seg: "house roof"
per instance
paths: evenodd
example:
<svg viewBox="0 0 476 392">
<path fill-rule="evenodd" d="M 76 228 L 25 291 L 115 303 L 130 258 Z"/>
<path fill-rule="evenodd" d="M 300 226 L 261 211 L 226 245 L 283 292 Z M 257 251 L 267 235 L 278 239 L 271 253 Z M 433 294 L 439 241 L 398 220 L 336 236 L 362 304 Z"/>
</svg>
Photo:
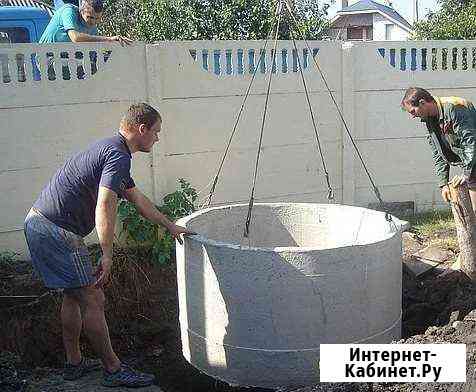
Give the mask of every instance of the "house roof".
<svg viewBox="0 0 476 392">
<path fill-rule="evenodd" d="M 372 11 L 377 12 L 385 16 L 386 16 L 402 25 L 408 29 L 411 29 L 411 24 L 404 18 L 393 8 L 376 2 L 371 0 L 361 0 L 337 12 L 337 17 L 352 13 L 359 13 Z"/>
</svg>

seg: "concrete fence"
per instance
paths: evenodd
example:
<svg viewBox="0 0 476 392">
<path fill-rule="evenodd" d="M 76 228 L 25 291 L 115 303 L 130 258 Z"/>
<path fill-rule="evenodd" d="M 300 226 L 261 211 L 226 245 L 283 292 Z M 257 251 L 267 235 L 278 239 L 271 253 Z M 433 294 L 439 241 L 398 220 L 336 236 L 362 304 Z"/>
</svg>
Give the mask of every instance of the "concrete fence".
<svg viewBox="0 0 476 392">
<path fill-rule="evenodd" d="M 164 195 L 174 190 L 179 177 L 189 180 L 205 199 L 252 77 L 256 69 L 256 75 L 216 190 L 215 204 L 243 202 L 249 197 L 265 100 L 268 74 L 272 71 L 272 84 L 256 191 L 257 201 L 326 202 L 327 187 L 299 69 L 303 70 L 331 183 L 338 202 L 354 205 L 365 205 L 376 201 L 368 180 L 355 154 L 326 86 L 330 89 L 380 190 L 385 201 L 414 201 L 418 211 L 443 205 L 432 169 L 431 155 L 425 139 L 425 128 L 400 110 L 399 106 L 404 90 L 411 85 L 420 85 L 439 95 L 459 95 L 476 100 L 476 41 L 374 42 L 352 44 L 312 41 L 309 48 L 302 42 L 297 42 L 297 51 L 290 41 L 279 41 L 275 61 L 271 42 L 265 49 L 263 41 L 178 41 L 147 45 L 138 43 L 126 49 L 116 45 L 91 44 L 75 45 L 0 45 L 0 249 L 24 250 L 23 218 L 45 183 L 66 158 L 99 138 L 109 135 L 117 129 L 121 115 L 131 102 L 146 101 L 159 108 L 164 118 L 163 131 L 153 153 L 133 158 L 133 173 L 138 186 L 160 204 Z M 314 65 L 315 58 L 326 78 L 326 84 Z"/>
</svg>

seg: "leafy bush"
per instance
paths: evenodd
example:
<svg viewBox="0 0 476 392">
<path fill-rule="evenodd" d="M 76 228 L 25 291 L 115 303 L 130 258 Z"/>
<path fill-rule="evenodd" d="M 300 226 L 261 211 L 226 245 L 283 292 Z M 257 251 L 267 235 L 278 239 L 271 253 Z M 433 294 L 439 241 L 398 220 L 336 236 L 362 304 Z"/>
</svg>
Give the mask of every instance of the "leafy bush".
<svg viewBox="0 0 476 392">
<path fill-rule="evenodd" d="M 12 251 L 6 250 L 0 252 L 0 266 L 10 266 L 17 261 L 18 253 Z"/>
<path fill-rule="evenodd" d="M 265 39 L 273 22 L 276 5 L 275 0 L 106 0 L 103 22 L 100 26 L 101 33 L 111 35 L 121 34 L 133 39 L 150 43 L 163 40 L 233 39 L 238 40 Z M 318 39 L 323 36 L 328 25 L 327 13 L 329 6 L 334 0 L 317 1 L 313 0 L 294 0 L 293 4 L 296 17 L 307 39 Z M 281 25 L 280 39 L 290 39 L 290 22 L 284 18 Z"/>
<path fill-rule="evenodd" d="M 159 226 L 152 223 L 141 216 L 133 203 L 123 200 L 119 203 L 118 214 L 128 241 L 138 245 L 150 245 L 152 248 L 152 262 L 160 264 L 166 264 L 170 262 L 174 246 L 174 240 L 168 232 L 164 232 Z M 174 192 L 165 196 L 163 200 L 164 204 L 161 206 L 156 206 L 160 212 L 167 216 L 172 222 L 195 211 L 195 203 L 198 197 L 196 190 L 189 183 L 182 178 L 178 180 L 179 184 L 178 189 Z"/>
<path fill-rule="evenodd" d="M 427 19 L 415 24 L 413 38 L 416 39 L 447 40 L 453 40 L 462 39 L 471 40 L 476 38 L 476 25 L 475 21 L 476 15 L 476 3 L 472 0 L 438 0 L 439 8 L 437 11 L 430 11 L 427 16 Z"/>
</svg>

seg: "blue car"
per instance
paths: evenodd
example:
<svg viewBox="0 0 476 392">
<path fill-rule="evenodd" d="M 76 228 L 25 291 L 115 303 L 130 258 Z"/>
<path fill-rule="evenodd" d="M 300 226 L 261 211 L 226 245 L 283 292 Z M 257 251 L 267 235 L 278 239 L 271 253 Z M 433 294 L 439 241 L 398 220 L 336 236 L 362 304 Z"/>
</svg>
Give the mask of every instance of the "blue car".
<svg viewBox="0 0 476 392">
<path fill-rule="evenodd" d="M 49 22 L 51 18 L 50 13 L 44 9 L 33 7 L 5 6 L 0 6 L 0 43 L 33 43 L 38 41 Z"/>
<path fill-rule="evenodd" d="M 6 44 L 27 43 L 34 43 L 38 41 L 49 22 L 52 14 L 51 10 L 37 7 L 15 6 L 0 6 L 0 43 Z M 12 76 L 8 67 L 8 62 L 6 56 L 0 53 L 0 59 L 1 67 L 0 72 L 3 83 L 10 83 Z M 17 71 L 19 81 L 24 81 L 26 77 L 25 74 L 24 59 L 17 57 L 16 60 L 18 70 Z M 37 65 L 35 56 L 31 54 L 31 62 L 33 66 L 33 76 L 34 80 L 40 80 L 40 72 Z"/>
</svg>

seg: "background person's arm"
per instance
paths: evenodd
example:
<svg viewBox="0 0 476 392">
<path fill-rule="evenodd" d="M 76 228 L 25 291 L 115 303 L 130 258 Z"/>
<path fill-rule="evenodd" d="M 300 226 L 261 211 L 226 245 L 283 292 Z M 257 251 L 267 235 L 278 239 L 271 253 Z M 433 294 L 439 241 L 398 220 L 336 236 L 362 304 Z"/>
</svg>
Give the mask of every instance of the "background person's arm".
<svg viewBox="0 0 476 392">
<path fill-rule="evenodd" d="M 119 42 L 122 46 L 126 45 L 130 45 L 133 41 L 127 37 L 119 36 L 106 36 L 92 35 L 76 31 L 76 30 L 71 29 L 67 31 L 69 37 L 73 43 L 86 42 Z"/>
<path fill-rule="evenodd" d="M 134 41 L 122 36 L 102 36 L 93 34 L 89 34 L 81 32 L 80 14 L 77 8 L 72 7 L 68 7 L 63 10 L 61 16 L 61 22 L 64 29 L 73 43 L 86 42 L 118 42 L 122 45 L 128 45 Z"/>
</svg>

